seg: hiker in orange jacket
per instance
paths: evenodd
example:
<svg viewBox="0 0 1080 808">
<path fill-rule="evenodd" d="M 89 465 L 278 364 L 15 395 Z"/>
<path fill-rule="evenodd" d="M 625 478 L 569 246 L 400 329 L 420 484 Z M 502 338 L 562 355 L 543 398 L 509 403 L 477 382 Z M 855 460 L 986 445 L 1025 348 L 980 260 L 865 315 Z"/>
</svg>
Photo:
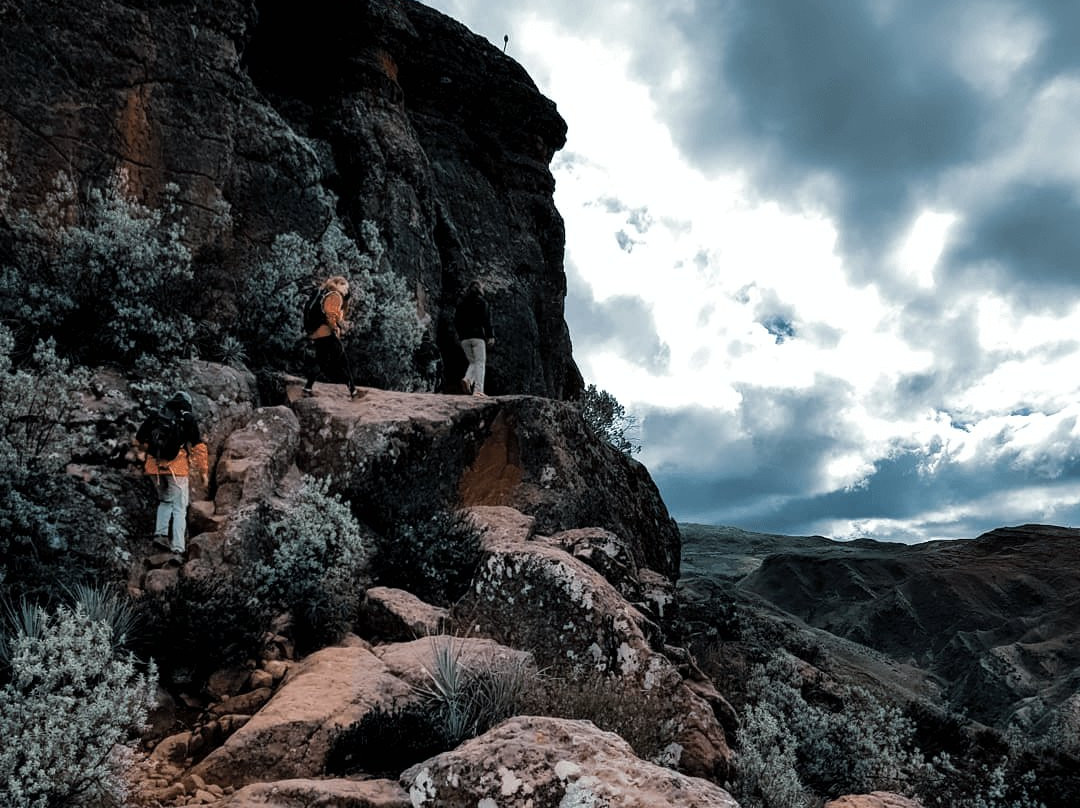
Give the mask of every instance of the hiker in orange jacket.
<svg viewBox="0 0 1080 808">
<path fill-rule="evenodd" d="M 358 394 L 341 337 L 350 327 L 346 319 L 349 290 L 348 280 L 342 276 L 332 276 L 323 281 L 321 303 L 324 320 L 308 337 L 314 347 L 314 357 L 309 359 L 306 370 L 306 383 L 302 391 L 305 396 L 314 396 L 313 386 L 320 369 L 331 379 L 344 378 L 351 398 L 355 398 Z"/>
<path fill-rule="evenodd" d="M 173 553 L 182 554 L 186 551 L 187 511 L 190 500 L 189 476 L 194 472 L 202 484 L 206 484 L 208 473 L 208 452 L 193 413 L 192 399 L 188 393 L 179 391 L 168 401 L 162 411 L 163 415 L 170 416 L 175 420 L 179 450 L 173 459 L 156 458 L 151 452 L 152 434 L 151 419 L 147 419 L 137 432 L 136 439 L 146 453 L 143 470 L 154 478 L 159 501 L 153 539 L 155 544 L 169 548 Z"/>
</svg>

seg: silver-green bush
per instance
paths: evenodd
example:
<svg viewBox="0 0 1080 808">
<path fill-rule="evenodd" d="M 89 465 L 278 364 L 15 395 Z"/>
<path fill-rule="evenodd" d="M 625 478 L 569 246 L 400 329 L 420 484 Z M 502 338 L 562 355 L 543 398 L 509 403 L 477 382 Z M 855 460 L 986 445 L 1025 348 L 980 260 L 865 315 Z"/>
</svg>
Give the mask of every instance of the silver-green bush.
<svg viewBox="0 0 1080 808">
<path fill-rule="evenodd" d="M 81 199 L 69 177 L 58 174 L 52 191 L 37 210 L 11 210 L 9 205 L 1 212 L 10 229 L 12 262 L 0 269 L 0 316 L 20 325 L 19 342 L 25 344 L 49 337 L 87 361 L 107 360 L 129 365 L 145 354 L 159 359 L 189 356 L 195 328 L 192 318 L 181 306 L 192 276 L 191 253 L 183 242 L 184 222 L 177 201 L 178 187 L 168 185 L 161 208 L 151 208 L 134 199 L 127 190 L 125 175 L 121 172 L 104 188 L 90 188 Z"/>
<path fill-rule="evenodd" d="M 116 653 L 112 640 L 112 627 L 103 621 L 94 621 L 80 604 L 72 608 L 63 606 L 41 618 L 41 630 L 29 635 L 20 631 L 8 640 L 10 659 L 9 679 L 0 692 L 0 804 L 14 808 L 48 808 L 89 805 L 108 797 L 122 800 L 123 784 L 121 776 L 129 733 L 144 724 L 156 688 L 156 672 L 152 664 L 146 672 L 140 672 L 133 657 Z"/>
</svg>

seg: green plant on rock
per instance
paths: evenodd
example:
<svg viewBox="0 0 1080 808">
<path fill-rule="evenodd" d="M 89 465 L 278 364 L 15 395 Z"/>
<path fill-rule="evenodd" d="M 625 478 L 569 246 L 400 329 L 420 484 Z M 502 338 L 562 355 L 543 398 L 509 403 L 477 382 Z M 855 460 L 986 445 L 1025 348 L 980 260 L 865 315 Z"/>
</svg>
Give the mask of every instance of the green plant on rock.
<svg viewBox="0 0 1080 808">
<path fill-rule="evenodd" d="M 143 595 L 139 602 L 142 630 L 136 638 L 136 648 L 141 656 L 153 658 L 159 666 L 163 682 L 174 688 L 198 688 L 214 670 L 260 656 L 263 646 L 263 636 L 270 626 L 270 616 L 253 608 L 245 580 L 233 574 L 218 572 L 210 575 L 180 578 L 175 585 Z"/>
<path fill-rule="evenodd" d="M 144 723 L 157 686 L 154 665 L 142 672 L 131 655 L 118 654 L 113 645 L 113 627 L 102 621 L 92 619 L 80 603 L 73 608 L 61 606 L 55 612 L 38 615 L 36 627 L 29 633 L 18 631 L 8 639 L 10 674 L 0 694 L 0 792 L 0 804 L 14 808 L 47 808 L 96 805 L 107 799 L 122 800 L 123 784 L 120 775 L 125 762 L 126 738 Z"/>
<path fill-rule="evenodd" d="M 640 452 L 642 448 L 636 437 L 639 427 L 636 417 L 627 413 L 625 407 L 611 394 L 604 390 L 599 390 L 594 384 L 590 384 L 584 390 L 578 404 L 587 427 L 597 437 L 629 457 Z"/>
<path fill-rule="evenodd" d="M 406 589 L 429 603 L 448 607 L 468 591 L 480 561 L 481 553 L 481 535 L 467 513 L 457 510 L 437 512 L 426 518 L 400 523 L 390 528 L 378 540 L 373 566 L 374 577 L 383 585 Z"/>
<path fill-rule="evenodd" d="M 39 343 L 27 367 L 16 367 L 12 358 L 15 345 L 13 335 L 7 328 L 0 326 L 0 553 L 7 554 L 15 546 L 58 549 L 65 546 L 65 540 L 57 525 L 57 506 L 50 496 L 56 486 L 54 479 L 64 468 L 84 436 L 82 431 L 69 427 L 69 422 L 79 403 L 78 393 L 88 386 L 88 372 L 74 368 L 57 356 L 52 340 Z"/>
<path fill-rule="evenodd" d="M 265 510 L 252 526 L 257 538 L 249 543 L 250 554 L 240 573 L 247 579 L 252 607 L 260 613 L 271 614 L 276 610 L 288 611 L 292 616 L 296 642 L 301 650 L 308 651 L 336 641 L 352 628 L 363 594 L 369 560 L 369 544 L 360 525 L 344 502 L 330 491 L 330 480 L 307 478 L 283 515 L 273 520 Z"/>
<path fill-rule="evenodd" d="M 20 324 L 19 345 L 28 345 L 49 337 L 86 362 L 109 361 L 129 366 L 142 355 L 164 358 L 189 356 L 195 325 L 181 303 L 191 290 L 191 254 L 183 242 L 185 224 L 178 202 L 179 187 L 165 186 L 161 208 L 152 208 L 134 199 L 127 187 L 126 175 L 121 171 L 103 188 L 89 188 L 82 201 L 68 176 L 58 174 L 52 191 L 37 210 L 9 210 L 3 215 L 10 228 L 10 259 L 0 270 L 0 319 Z"/>
<path fill-rule="evenodd" d="M 526 713 L 592 721 L 600 729 L 616 733 L 632 746 L 637 756 L 665 764 L 669 764 L 667 748 L 672 732 L 680 717 L 670 699 L 655 690 L 646 688 L 631 678 L 594 672 L 569 677 L 541 676 L 532 678 L 525 696 Z"/>
<path fill-rule="evenodd" d="M 395 777 L 409 766 L 452 748 L 454 743 L 444 735 L 440 717 L 421 702 L 414 701 L 387 709 L 379 705 L 364 715 L 361 719 L 336 733 L 332 740 L 326 763 L 326 773 L 335 776 L 344 776 L 364 772 L 374 775 Z"/>
<path fill-rule="evenodd" d="M 417 690 L 422 700 L 437 718 L 441 735 L 455 745 L 466 739 L 483 733 L 501 721 L 518 713 L 525 702 L 528 683 L 534 671 L 527 658 L 492 656 L 467 658 L 464 643 L 448 635 L 430 637 L 431 667 L 426 669 L 427 682 Z"/>
<path fill-rule="evenodd" d="M 740 736 L 738 792 L 741 800 L 750 805 L 766 808 L 801 805 L 815 796 L 885 790 L 898 792 L 913 791 L 915 783 L 924 777 L 927 765 L 913 741 L 914 727 L 898 708 L 883 704 L 865 689 L 845 686 L 839 696 L 840 708 L 813 703 L 804 697 L 799 676 L 789 658 L 778 652 L 763 666 L 756 666 L 748 684 L 748 703 Z"/>
</svg>

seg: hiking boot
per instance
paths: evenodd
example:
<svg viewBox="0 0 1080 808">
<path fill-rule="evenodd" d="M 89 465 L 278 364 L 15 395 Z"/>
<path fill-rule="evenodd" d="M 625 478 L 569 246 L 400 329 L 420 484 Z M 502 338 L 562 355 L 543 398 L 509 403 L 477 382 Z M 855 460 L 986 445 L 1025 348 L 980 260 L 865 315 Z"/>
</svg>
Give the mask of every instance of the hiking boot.
<svg viewBox="0 0 1080 808">
<path fill-rule="evenodd" d="M 349 391 L 349 399 L 356 399 L 361 397 L 365 394 L 355 388 Z"/>
<path fill-rule="evenodd" d="M 310 397 L 314 396 L 314 392 L 312 388 L 304 387 L 301 392 L 304 397 Z"/>
<path fill-rule="evenodd" d="M 462 378 L 461 382 L 461 386 L 462 392 L 468 395 L 472 394 L 473 390 L 473 383 L 467 379 Z"/>
<path fill-rule="evenodd" d="M 154 534 L 152 537 L 152 544 L 165 550 L 171 551 L 171 548 L 168 536 L 164 535 Z"/>
</svg>

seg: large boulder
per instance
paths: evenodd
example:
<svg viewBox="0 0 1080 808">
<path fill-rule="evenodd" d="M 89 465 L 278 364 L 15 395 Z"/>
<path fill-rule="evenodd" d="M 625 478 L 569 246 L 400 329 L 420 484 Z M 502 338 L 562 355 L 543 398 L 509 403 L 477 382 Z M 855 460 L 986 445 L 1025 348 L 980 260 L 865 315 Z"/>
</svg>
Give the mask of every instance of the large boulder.
<svg viewBox="0 0 1080 808">
<path fill-rule="evenodd" d="M 232 432 L 225 441 L 215 472 L 217 490 L 214 502 L 217 513 L 226 513 L 241 507 L 272 500 L 292 466 L 299 443 L 299 423 L 295 415 L 287 406 L 258 408 L 243 428 Z"/>
<path fill-rule="evenodd" d="M 411 692 L 410 686 L 392 674 L 364 643 L 354 638 L 341 645 L 322 649 L 294 666 L 269 702 L 225 742 L 191 770 L 210 784 L 238 787 L 258 782 L 292 778 L 307 778 L 321 775 L 335 734 L 376 707 L 389 708 L 395 700 L 407 698 Z"/>
<path fill-rule="evenodd" d="M 737 808 L 737 803 L 728 793 L 714 783 L 684 775 L 637 758 L 628 744 L 616 735 L 599 730 L 590 722 L 531 716 L 514 717 L 481 736 L 406 770 L 400 779 L 416 808 L 512 808 L 530 806 L 586 806 L 615 805 L 627 808 Z"/>
<path fill-rule="evenodd" d="M 411 808 L 411 803 L 406 792 L 398 783 L 386 780 L 310 779 L 291 779 L 280 781 L 252 784 L 241 789 L 219 804 L 221 808 Z"/>
<path fill-rule="evenodd" d="M 301 438 L 298 465 L 317 476 L 331 475 L 361 511 L 394 503 L 395 507 L 421 512 L 438 502 L 460 501 L 467 506 L 509 506 L 535 518 L 537 532 L 549 535 L 576 528 L 604 528 L 621 539 L 626 563 L 654 570 L 673 581 L 679 574 L 679 533 L 645 467 L 620 453 L 589 432 L 577 408 L 567 403 L 525 396 L 479 398 L 436 395 L 421 396 L 370 389 L 360 401 L 350 401 L 343 393 L 295 400 L 291 403 L 301 423 Z M 289 396 L 299 394 L 295 384 Z"/>
<path fill-rule="evenodd" d="M 470 509 L 473 520 L 484 528 L 484 554 L 472 590 L 458 608 L 469 617 L 473 631 L 512 647 L 532 649 L 539 665 L 577 677 L 600 674 L 619 678 L 620 684 L 668 706 L 675 717 L 667 728 L 668 760 L 684 771 L 700 776 L 723 777 L 731 771 L 731 755 L 723 730 L 710 703 L 686 683 L 676 664 L 663 654 L 662 632 L 618 592 L 602 575 L 550 541 L 534 535 L 535 521 L 507 507 Z"/>
<path fill-rule="evenodd" d="M 876 791 L 866 795 L 849 795 L 827 802 L 823 808 L 924 808 L 921 802 L 892 793 Z"/>
</svg>

